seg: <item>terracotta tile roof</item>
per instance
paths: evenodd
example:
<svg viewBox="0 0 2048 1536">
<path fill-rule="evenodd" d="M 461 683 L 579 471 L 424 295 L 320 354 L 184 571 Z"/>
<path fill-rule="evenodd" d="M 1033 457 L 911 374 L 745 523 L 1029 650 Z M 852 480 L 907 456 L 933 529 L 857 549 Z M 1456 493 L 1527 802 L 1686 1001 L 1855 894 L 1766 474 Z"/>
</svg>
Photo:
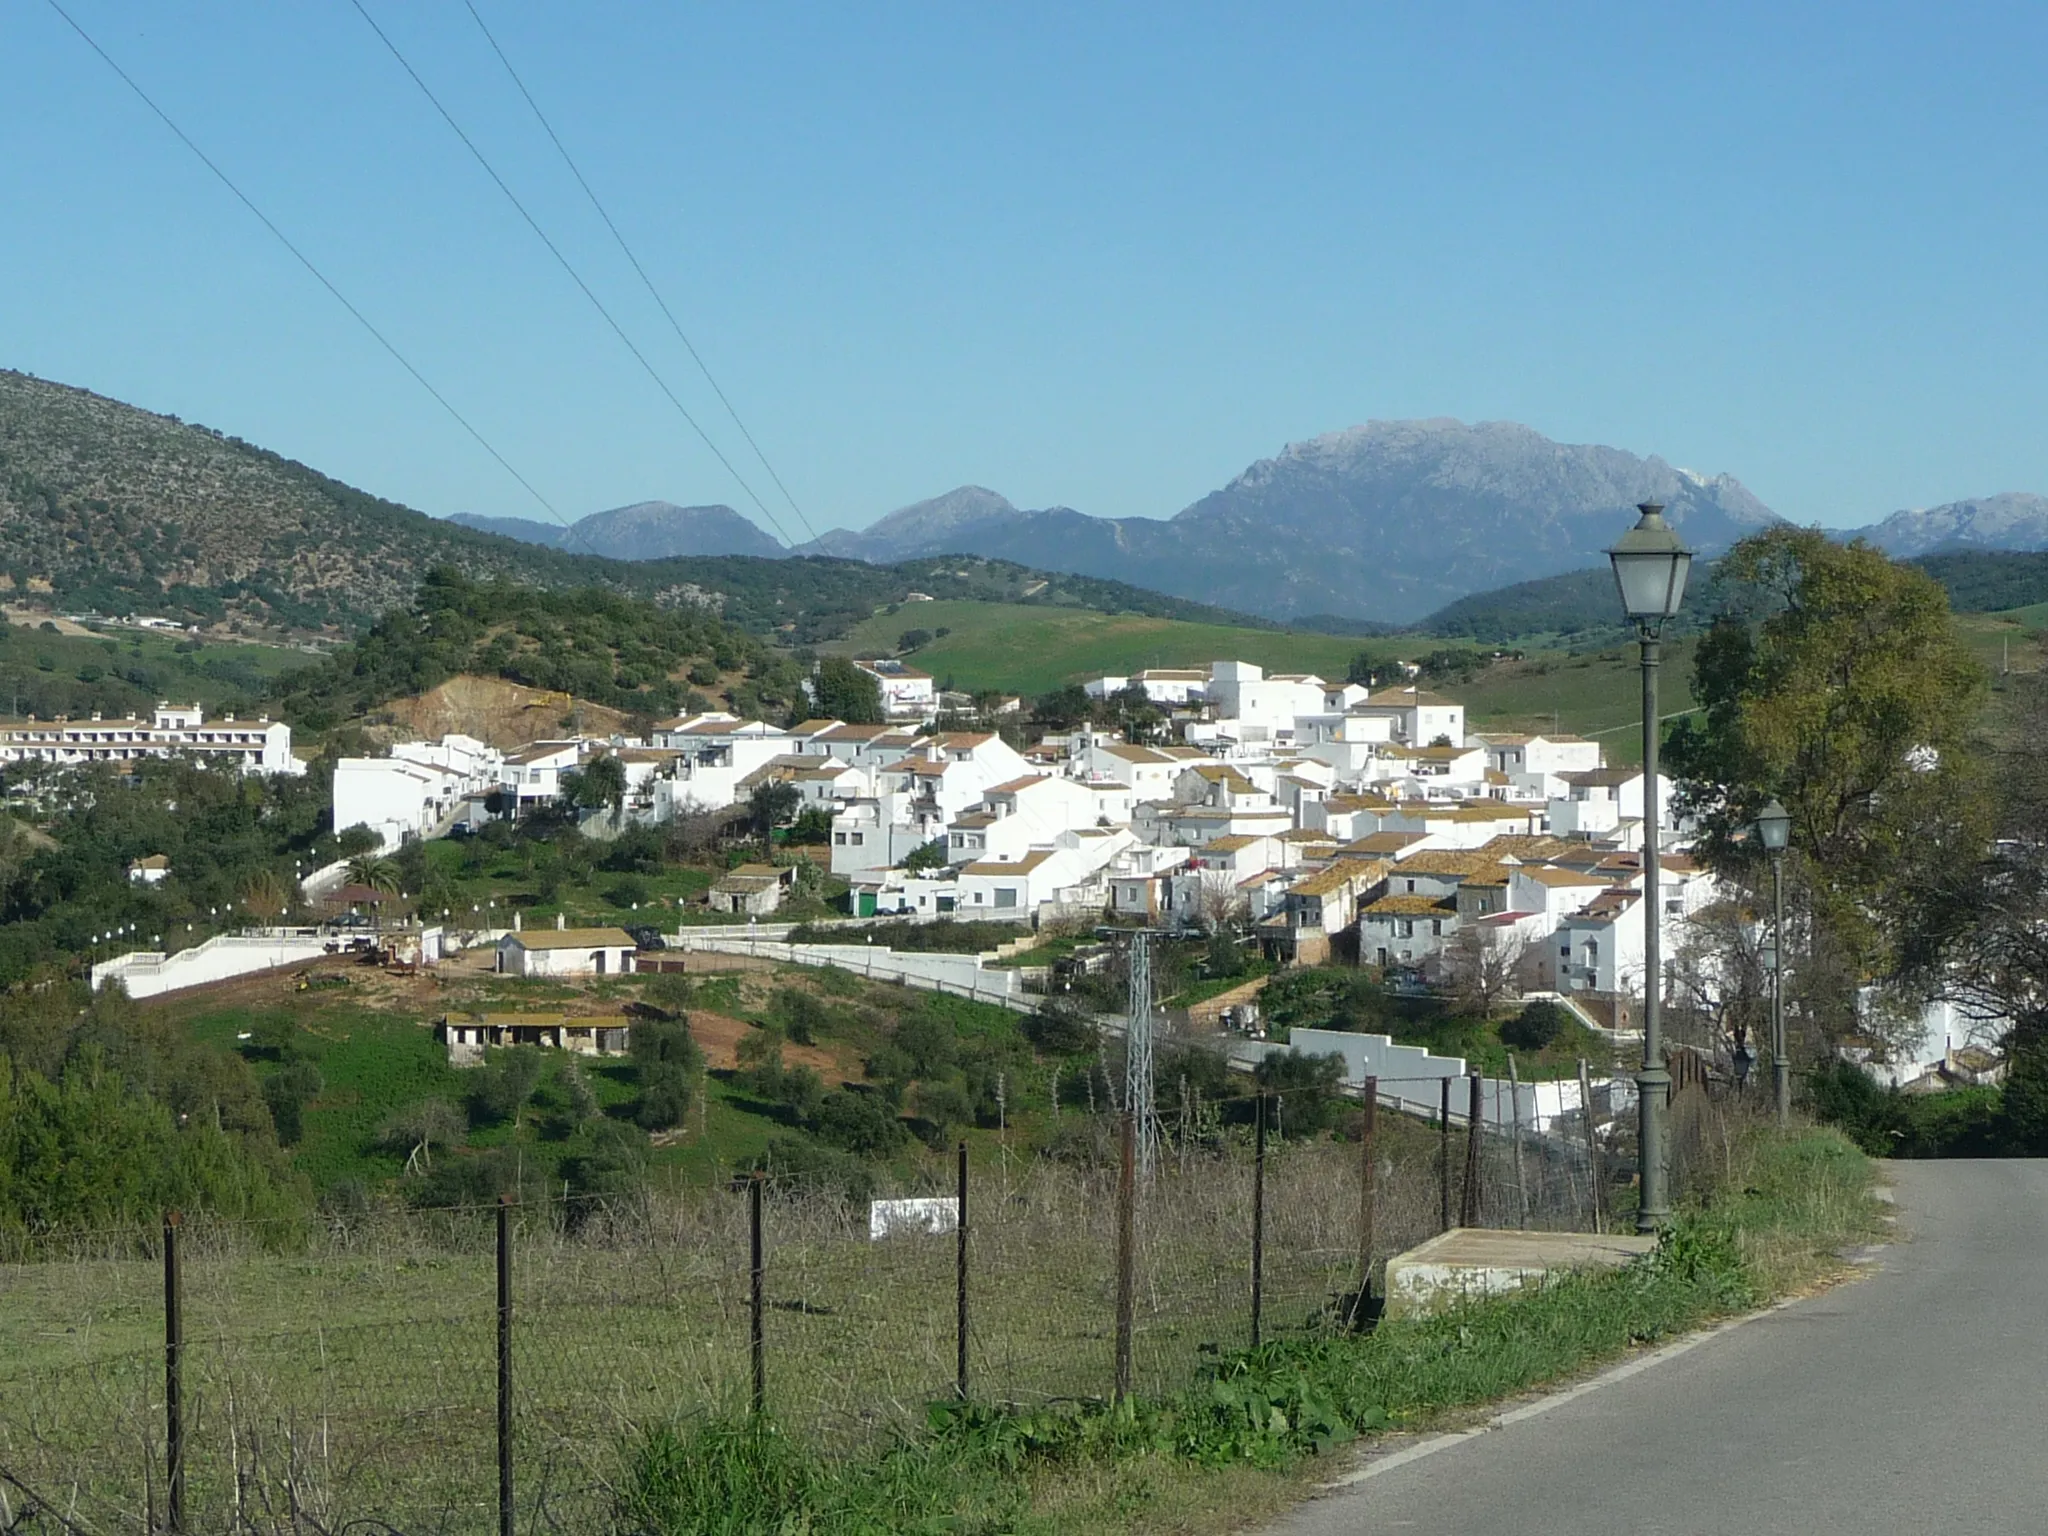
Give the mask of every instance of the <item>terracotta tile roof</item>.
<svg viewBox="0 0 2048 1536">
<path fill-rule="evenodd" d="M 1427 896 L 1402 894 L 1381 897 L 1361 909 L 1361 917 L 1415 916 L 1442 916 L 1456 913 L 1455 902 L 1448 898 L 1435 898 Z"/>
</svg>

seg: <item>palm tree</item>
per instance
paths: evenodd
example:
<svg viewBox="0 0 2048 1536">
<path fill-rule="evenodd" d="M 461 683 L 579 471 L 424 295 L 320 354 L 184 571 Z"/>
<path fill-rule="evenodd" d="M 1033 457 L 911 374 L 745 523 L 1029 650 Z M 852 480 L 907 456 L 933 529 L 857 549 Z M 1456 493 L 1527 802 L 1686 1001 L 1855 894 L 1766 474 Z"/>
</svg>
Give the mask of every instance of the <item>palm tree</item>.
<svg viewBox="0 0 2048 1536">
<path fill-rule="evenodd" d="M 348 882 L 380 893 L 395 894 L 400 888 L 400 872 L 395 861 L 379 854 L 365 853 L 350 859 L 347 868 Z"/>
</svg>

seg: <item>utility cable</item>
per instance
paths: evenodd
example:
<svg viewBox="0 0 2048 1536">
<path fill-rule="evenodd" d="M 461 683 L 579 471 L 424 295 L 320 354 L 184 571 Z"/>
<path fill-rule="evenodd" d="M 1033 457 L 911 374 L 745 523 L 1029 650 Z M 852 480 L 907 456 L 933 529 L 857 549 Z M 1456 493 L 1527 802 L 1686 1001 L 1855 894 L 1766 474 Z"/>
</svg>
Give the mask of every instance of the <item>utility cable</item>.
<svg viewBox="0 0 2048 1536">
<path fill-rule="evenodd" d="M 463 0 L 480 31 L 591 204 L 736 427 L 811 539 L 817 540 L 816 530 L 738 413 L 644 267 L 482 17 L 473 0 Z"/>
<path fill-rule="evenodd" d="M 584 538 L 576 529 L 407 358 L 235 182 L 100 45 L 57 0 L 47 0 L 57 14 L 172 133 L 369 334 L 502 469 L 575 538 Z"/>
<path fill-rule="evenodd" d="M 349 1 L 506 198 L 673 406 L 761 512 L 786 546 L 794 543 L 758 495 L 678 397 L 494 167 L 359 0 Z"/>
</svg>

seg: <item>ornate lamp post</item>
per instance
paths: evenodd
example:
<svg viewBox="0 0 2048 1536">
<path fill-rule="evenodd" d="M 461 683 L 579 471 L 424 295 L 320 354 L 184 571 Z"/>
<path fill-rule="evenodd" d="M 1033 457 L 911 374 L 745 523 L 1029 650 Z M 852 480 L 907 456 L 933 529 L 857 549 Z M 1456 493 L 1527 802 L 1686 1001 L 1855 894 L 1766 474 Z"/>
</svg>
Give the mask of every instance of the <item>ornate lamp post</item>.
<svg viewBox="0 0 2048 1536">
<path fill-rule="evenodd" d="M 1773 881 L 1772 980 L 1772 1022 L 1771 1045 L 1777 1122 L 1782 1129 L 1789 1121 L 1790 1098 L 1783 1001 L 1784 910 L 1783 899 L 1783 859 L 1789 844 L 1792 816 L 1775 797 L 1758 814 L 1756 825 L 1761 843 L 1770 857 Z"/>
<path fill-rule="evenodd" d="M 1645 902 L 1644 1062 L 1638 1075 L 1640 1196 L 1637 1231 L 1655 1233 L 1669 1216 L 1663 1131 L 1670 1079 L 1663 1056 L 1661 1036 L 1661 903 L 1659 887 L 1658 684 L 1662 627 L 1680 608 L 1693 554 L 1664 520 L 1660 503 L 1639 504 L 1640 521 L 1608 552 L 1625 613 L 1636 626 L 1641 649 L 1644 789 L 1642 858 Z"/>
</svg>

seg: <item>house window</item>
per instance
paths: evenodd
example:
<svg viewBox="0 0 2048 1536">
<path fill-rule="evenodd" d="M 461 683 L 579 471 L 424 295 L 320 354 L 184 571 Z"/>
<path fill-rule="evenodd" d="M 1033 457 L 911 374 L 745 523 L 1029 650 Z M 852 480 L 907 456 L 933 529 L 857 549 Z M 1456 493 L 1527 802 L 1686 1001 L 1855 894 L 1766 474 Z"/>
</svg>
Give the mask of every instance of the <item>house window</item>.
<svg viewBox="0 0 2048 1536">
<path fill-rule="evenodd" d="M 975 904 L 982 904 L 982 892 L 977 890 L 972 895 L 972 902 Z"/>
<path fill-rule="evenodd" d="M 995 889 L 993 905 L 999 908 L 1014 908 L 1018 905 L 1016 888 L 999 887 Z"/>
<path fill-rule="evenodd" d="M 1443 929 L 1442 920 L 1434 918 L 1431 922 L 1431 927 L 1433 936 L 1441 937 Z"/>
<path fill-rule="evenodd" d="M 848 839 L 848 835 L 844 832 L 838 832 L 834 834 L 834 843 L 838 846 L 843 846 L 847 845 Z"/>
<path fill-rule="evenodd" d="M 1409 919 L 1397 919 L 1394 925 L 1394 937 L 1399 938 L 1409 938 L 1413 936 L 1413 922 Z"/>
<path fill-rule="evenodd" d="M 852 845 L 859 846 L 864 845 L 864 834 L 859 832 L 850 833 Z"/>
<path fill-rule="evenodd" d="M 1416 886 L 1414 879 L 1408 879 L 1406 882 L 1406 891 L 1411 894 L 1415 892 Z"/>
</svg>

